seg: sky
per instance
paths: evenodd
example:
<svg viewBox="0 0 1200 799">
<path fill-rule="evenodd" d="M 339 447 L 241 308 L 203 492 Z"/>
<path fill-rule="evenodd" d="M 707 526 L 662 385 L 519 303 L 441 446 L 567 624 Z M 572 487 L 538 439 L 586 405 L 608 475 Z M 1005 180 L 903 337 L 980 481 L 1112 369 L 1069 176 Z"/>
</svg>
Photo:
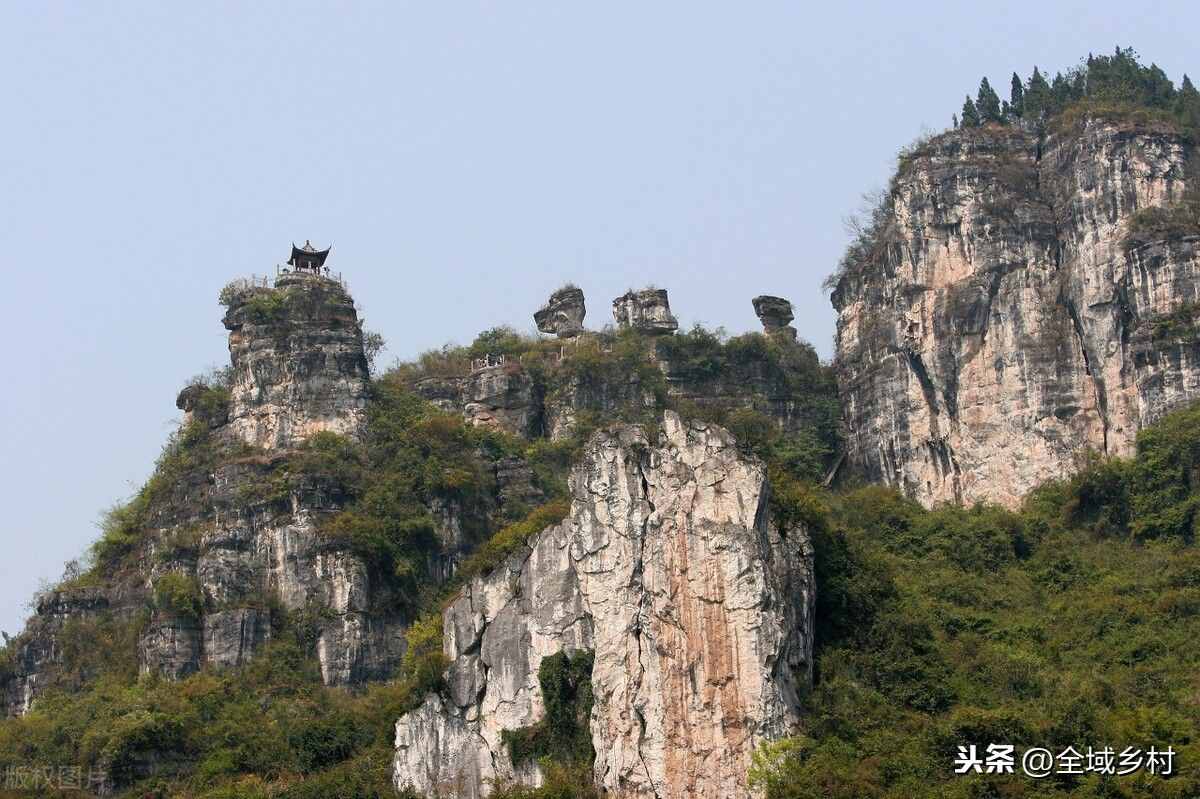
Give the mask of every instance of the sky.
<svg viewBox="0 0 1200 799">
<path fill-rule="evenodd" d="M 941 130 L 984 74 L 1005 94 L 1012 71 L 1067 69 L 1088 53 L 1131 45 L 1175 79 L 1200 72 L 1194 41 L 1200 6 L 1194 2 L 935 3 L 398 3 L 20 3 L 0 2 L 0 263 L 5 273 L 0 308 L 6 347 L 0 403 L 0 630 L 19 631 L 32 596 L 96 538 L 99 514 L 140 486 L 179 416 L 173 399 L 191 376 L 228 361 L 217 293 L 232 278 L 274 272 L 294 241 L 334 246 L 328 265 L 345 276 L 367 323 L 388 341 L 384 365 L 501 324 L 533 332 L 532 314 L 554 288 L 570 280 L 586 291 L 590 328 L 610 322 L 610 301 L 629 287 L 666 287 L 681 325 L 722 326 L 733 333 L 759 329 L 749 299 L 764 292 L 792 299 L 799 333 L 829 358 L 835 318 L 820 282 L 834 269 L 847 239 L 842 220 L 888 180 L 897 150 L 924 132 Z"/>
</svg>

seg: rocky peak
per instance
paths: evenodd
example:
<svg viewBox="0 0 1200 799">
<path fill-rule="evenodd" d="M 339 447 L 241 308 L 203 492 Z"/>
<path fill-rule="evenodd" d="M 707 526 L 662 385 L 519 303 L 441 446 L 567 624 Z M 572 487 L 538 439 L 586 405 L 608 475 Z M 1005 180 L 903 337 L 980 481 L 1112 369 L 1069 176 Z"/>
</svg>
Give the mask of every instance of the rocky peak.
<svg viewBox="0 0 1200 799">
<path fill-rule="evenodd" d="M 765 335 L 782 337 L 791 340 L 797 340 L 797 331 L 790 324 L 794 317 L 792 304 L 784 298 L 767 295 L 761 295 L 751 299 L 756 314 L 763 326 Z"/>
<path fill-rule="evenodd" d="M 250 446 L 272 449 L 293 447 L 313 433 L 324 430 L 355 435 L 361 424 L 368 394 L 369 376 L 360 327 L 353 301 L 339 280 L 296 272 L 278 277 L 272 286 L 234 283 L 222 294 L 228 309 L 223 321 L 228 330 L 232 371 L 229 417 L 232 431 Z"/>
<path fill-rule="evenodd" d="M 546 305 L 533 314 L 538 331 L 556 335 L 560 338 L 571 338 L 583 332 L 583 321 L 586 311 L 583 291 L 576 286 L 566 286 L 552 293 Z"/>
<path fill-rule="evenodd" d="M 652 334 L 665 334 L 674 332 L 678 327 L 678 322 L 671 313 L 667 291 L 663 289 L 646 288 L 638 291 L 631 290 L 613 301 L 613 316 L 620 329 L 630 328 Z"/>
<path fill-rule="evenodd" d="M 872 228 L 852 246 L 832 296 L 838 314 L 836 367 L 844 411 L 847 461 L 867 478 L 898 486 L 922 502 L 992 500 L 1012 505 L 1039 482 L 1068 473 L 1084 450 L 1117 455 L 1130 453 L 1138 430 L 1178 405 L 1200 398 L 1200 340 L 1190 319 L 1200 293 L 1200 261 L 1196 236 L 1136 242 L 1141 210 L 1176 203 L 1185 192 L 1192 144 L 1169 125 L 1122 118 L 1096 118 L 1057 124 L 1045 138 L 1024 127 L 990 127 L 949 132 L 908 150 Z M 1186 315 L 1182 325 L 1162 323 Z"/>
<path fill-rule="evenodd" d="M 637 426 L 621 426 L 594 434 L 570 477 L 571 507 L 566 521 L 542 531 L 492 573 L 473 580 L 443 611 L 444 653 L 450 658 L 445 695 L 434 695 L 397 722 L 394 779 L 398 789 L 412 788 L 425 795 L 474 799 L 487 794 L 495 782 L 541 783 L 536 761 L 513 762 L 503 733 L 534 725 L 546 712 L 537 675 L 542 659 L 561 653 L 593 652 L 591 731 L 595 751 L 594 780 L 608 795 L 662 799 L 741 799 L 750 796 L 745 780 L 752 753 L 759 742 L 787 734 L 799 721 L 799 699 L 811 681 L 813 586 L 811 550 L 805 529 L 778 530 L 767 509 L 769 489 L 763 464 L 741 454 L 729 433 L 709 424 L 684 421 L 669 411 L 654 438 Z"/>
</svg>

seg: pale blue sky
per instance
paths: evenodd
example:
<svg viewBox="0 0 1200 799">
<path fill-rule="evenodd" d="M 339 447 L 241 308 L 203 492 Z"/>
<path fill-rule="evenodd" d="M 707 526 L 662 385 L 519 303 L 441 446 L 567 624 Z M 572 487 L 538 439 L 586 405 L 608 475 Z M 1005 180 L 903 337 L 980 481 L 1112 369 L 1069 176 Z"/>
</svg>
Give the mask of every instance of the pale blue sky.
<svg viewBox="0 0 1200 799">
<path fill-rule="evenodd" d="M 819 282 L 834 267 L 846 238 L 841 223 L 862 193 L 885 183 L 897 149 L 927 129 L 942 129 L 983 73 L 1005 92 L 1011 70 L 1067 68 L 1088 52 L 1130 44 L 1178 81 L 1184 71 L 1200 72 L 1194 37 L 1200 18 L 1196 2 L 1138 4 L 1123 2 L 980 4 L 962 3 L 407 3 L 365 4 L 3 3 L 0 7 L 0 216 L 3 220 L 5 375 L 2 405 L 0 628 L 16 632 L 39 580 L 50 580 L 95 537 L 98 512 L 140 484 L 177 416 L 173 398 L 188 377 L 228 358 L 216 294 L 230 278 L 273 270 L 293 240 L 335 245 L 329 265 L 345 274 L 370 326 L 386 335 L 392 356 L 406 357 L 504 322 L 532 330 L 531 314 L 555 286 L 572 279 L 587 292 L 590 327 L 610 321 L 610 299 L 632 285 L 666 286 L 680 321 L 755 330 L 750 297 L 767 292 L 792 298 L 801 334 L 829 356 L 834 317 Z"/>
</svg>

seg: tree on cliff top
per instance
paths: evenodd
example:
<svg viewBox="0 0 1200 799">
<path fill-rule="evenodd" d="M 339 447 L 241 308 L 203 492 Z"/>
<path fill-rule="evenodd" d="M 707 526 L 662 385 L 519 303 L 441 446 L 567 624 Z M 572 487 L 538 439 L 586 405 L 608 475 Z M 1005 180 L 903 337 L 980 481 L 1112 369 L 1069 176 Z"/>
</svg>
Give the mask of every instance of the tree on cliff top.
<svg viewBox="0 0 1200 799">
<path fill-rule="evenodd" d="M 985 76 L 981 81 L 977 94 L 976 105 L 980 119 L 985 123 L 990 122 L 1000 122 L 1002 118 L 1000 100 L 997 94 L 990 85 L 988 80 Z"/>
<path fill-rule="evenodd" d="M 1018 117 L 1022 116 L 1024 105 L 1024 89 L 1022 81 L 1017 73 L 1013 72 L 1011 79 L 1009 106 L 1011 112 L 1013 116 Z"/>
<path fill-rule="evenodd" d="M 969 96 L 967 96 L 962 107 L 962 115 L 961 126 L 964 128 L 972 128 L 979 127 L 980 123 L 980 116 L 975 104 Z"/>
<path fill-rule="evenodd" d="M 1017 72 L 1012 75 L 1010 97 L 1005 111 L 986 77 L 982 79 L 974 104 L 981 123 L 995 122 L 1010 123 L 1018 118 L 1038 125 L 1083 104 L 1097 108 L 1157 111 L 1179 123 L 1185 129 L 1200 130 L 1200 101 L 1190 80 L 1185 76 L 1179 90 L 1155 62 L 1144 66 L 1135 50 L 1118 46 L 1111 55 L 1090 55 L 1065 73 L 1056 73 L 1049 82 L 1035 65 L 1029 80 L 1022 82 Z M 964 119 L 963 127 L 973 127 Z"/>
</svg>

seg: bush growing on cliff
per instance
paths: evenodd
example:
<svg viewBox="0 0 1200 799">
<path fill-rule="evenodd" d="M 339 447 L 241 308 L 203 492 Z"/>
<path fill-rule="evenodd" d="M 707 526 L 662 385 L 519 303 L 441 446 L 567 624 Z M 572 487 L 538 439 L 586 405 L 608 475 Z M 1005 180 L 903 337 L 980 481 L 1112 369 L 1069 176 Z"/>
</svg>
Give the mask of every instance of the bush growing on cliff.
<svg viewBox="0 0 1200 799">
<path fill-rule="evenodd" d="M 149 516 L 151 509 L 169 507 L 174 496 L 187 494 L 189 488 L 203 484 L 219 459 L 234 454 L 223 450 L 207 423 L 200 419 L 194 419 L 171 435 L 157 461 L 152 475 L 132 499 L 108 510 L 102 517 L 100 524 L 101 536 L 92 546 L 93 570 L 112 571 L 143 539 L 151 525 Z"/>
<path fill-rule="evenodd" d="M 464 561 L 455 575 L 453 584 L 460 585 L 476 576 L 485 575 L 505 561 L 509 556 L 525 547 L 530 539 L 543 530 L 563 521 L 569 513 L 569 502 L 563 498 L 545 504 L 531 511 L 525 519 L 505 526 L 484 542 Z"/>
<path fill-rule="evenodd" d="M 539 666 L 538 675 L 545 710 L 542 720 L 530 727 L 502 731 L 502 739 L 508 747 L 514 764 L 519 765 L 531 759 L 561 763 L 591 766 L 595 756 L 589 724 L 593 703 L 591 680 L 594 656 L 591 652 L 582 651 L 572 654 L 562 652 L 543 658 Z"/>
<path fill-rule="evenodd" d="M 199 584 L 195 578 L 178 571 L 171 571 L 160 575 L 154 582 L 153 591 L 153 599 L 156 609 L 170 616 L 194 620 L 198 619 L 203 609 L 203 595 Z"/>
<path fill-rule="evenodd" d="M 93 768 L 103 770 L 130 788 L 121 795 L 246 796 L 251 789 L 273 796 L 391 796 L 389 768 L 392 726 L 402 704 L 405 685 L 375 686 L 356 696 L 322 686 L 302 653 L 289 642 L 273 642 L 252 664 L 218 674 L 200 673 L 177 682 L 103 678 L 81 693 L 49 693 L 27 717 L 0 721 L 0 768 L 79 764 L 85 778 Z M 158 777 L 149 775 L 150 764 L 157 764 Z"/>
<path fill-rule="evenodd" d="M 482 434 L 467 428 L 461 418 L 438 410 L 406 390 L 397 380 L 386 378 L 375 382 L 362 449 L 341 438 L 326 436 L 307 447 L 307 456 L 318 470 L 328 470 L 351 489 L 354 497 L 349 506 L 324 524 L 323 531 L 333 539 L 346 543 L 395 586 L 408 603 L 416 603 L 425 583 L 427 562 L 440 547 L 428 508 L 432 499 L 456 502 L 466 524 L 487 518 L 481 506 L 491 494 L 492 479 L 477 452 Z M 465 533 L 482 537 L 482 530 L 468 528 Z"/>
<path fill-rule="evenodd" d="M 844 278 L 856 279 L 868 274 L 883 271 L 887 265 L 887 259 L 898 254 L 898 248 L 903 242 L 893 214 L 895 199 L 891 188 L 864 195 L 859 211 L 845 218 L 844 225 L 850 241 L 835 271 L 824 280 L 823 287 L 827 290 L 835 290 Z M 900 153 L 901 162 L 912 155 L 912 148 Z M 913 148 L 919 148 L 919 141 Z"/>
</svg>

